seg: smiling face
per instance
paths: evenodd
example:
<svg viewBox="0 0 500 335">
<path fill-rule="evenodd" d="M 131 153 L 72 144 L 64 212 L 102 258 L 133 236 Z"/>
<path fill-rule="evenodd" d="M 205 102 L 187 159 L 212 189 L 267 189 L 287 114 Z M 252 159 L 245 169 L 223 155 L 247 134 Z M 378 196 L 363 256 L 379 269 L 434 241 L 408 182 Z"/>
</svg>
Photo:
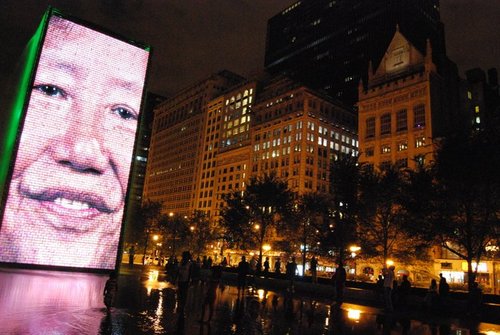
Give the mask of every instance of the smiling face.
<svg viewBox="0 0 500 335">
<path fill-rule="evenodd" d="M 149 52 L 60 18 L 52 17 L 47 32 L 32 90 L 12 177 L 0 234 L 0 261 L 33 264 L 109 269 L 114 268 L 134 142 Z"/>
</svg>

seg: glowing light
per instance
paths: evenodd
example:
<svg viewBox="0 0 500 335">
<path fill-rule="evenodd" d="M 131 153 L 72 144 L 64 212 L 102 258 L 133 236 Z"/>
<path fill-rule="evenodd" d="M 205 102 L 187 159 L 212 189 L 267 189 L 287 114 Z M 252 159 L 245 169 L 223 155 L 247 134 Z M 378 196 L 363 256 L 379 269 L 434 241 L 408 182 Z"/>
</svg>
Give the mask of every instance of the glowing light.
<svg viewBox="0 0 500 335">
<path fill-rule="evenodd" d="M 348 309 L 347 317 L 352 320 L 358 321 L 360 320 L 361 312 L 360 310 L 352 309 Z"/>
<path fill-rule="evenodd" d="M 361 247 L 354 245 L 350 247 L 349 250 L 353 253 L 355 253 L 359 251 L 360 249 L 361 251 Z"/>
<path fill-rule="evenodd" d="M 158 279 L 159 271 L 155 270 L 153 270 L 149 272 L 148 280 L 151 281 L 158 281 Z"/>
<path fill-rule="evenodd" d="M 267 298 L 267 292 L 265 290 L 261 289 L 257 290 L 257 292 L 258 296 L 260 302 L 261 301 Z"/>
<path fill-rule="evenodd" d="M 156 241 L 160 238 L 159 237 L 158 235 L 153 235 L 153 240 Z"/>
<path fill-rule="evenodd" d="M 386 261 L 386 265 L 389 266 L 393 266 L 394 265 L 394 261 L 393 261 L 389 259 Z"/>
<path fill-rule="evenodd" d="M 265 252 L 267 252 L 271 250 L 271 246 L 268 244 L 264 244 L 263 247 L 262 247 Z"/>
</svg>

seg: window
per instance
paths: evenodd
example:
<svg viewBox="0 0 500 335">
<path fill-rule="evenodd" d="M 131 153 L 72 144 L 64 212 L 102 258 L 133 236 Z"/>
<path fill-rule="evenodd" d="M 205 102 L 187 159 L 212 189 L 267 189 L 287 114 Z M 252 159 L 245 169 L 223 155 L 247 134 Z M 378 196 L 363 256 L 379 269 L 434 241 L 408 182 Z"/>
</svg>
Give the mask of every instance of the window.
<svg viewBox="0 0 500 335">
<path fill-rule="evenodd" d="M 416 148 L 423 147 L 425 144 L 425 137 L 417 137 L 415 140 L 415 146 Z"/>
<path fill-rule="evenodd" d="M 382 154 L 386 154 L 391 152 L 391 148 L 390 144 L 383 144 L 381 147 L 381 152 Z"/>
<path fill-rule="evenodd" d="M 425 117 L 425 106 L 422 104 L 415 106 L 413 110 L 414 112 L 414 128 L 421 128 L 425 127 L 426 122 Z"/>
<path fill-rule="evenodd" d="M 408 159 L 406 158 L 402 158 L 404 159 L 398 159 L 396 162 L 396 166 L 399 168 L 404 168 L 408 167 Z"/>
<path fill-rule="evenodd" d="M 365 138 L 369 139 L 370 138 L 374 138 L 375 136 L 375 117 L 371 117 L 366 119 L 366 134 Z"/>
<path fill-rule="evenodd" d="M 418 155 L 417 157 L 416 155 L 414 159 L 418 167 L 423 167 L 425 164 L 425 156 L 423 155 Z"/>
<path fill-rule="evenodd" d="M 396 119 L 397 119 L 396 122 L 397 131 L 406 131 L 407 129 L 407 111 L 406 109 L 402 109 L 397 112 Z"/>
<path fill-rule="evenodd" d="M 366 150 L 365 154 L 367 157 L 371 157 L 374 156 L 374 148 L 372 147 L 368 148 L 366 148 Z"/>
<path fill-rule="evenodd" d="M 391 134 L 391 117 L 390 113 L 385 113 L 387 114 L 382 115 L 380 119 L 381 124 L 380 127 L 380 131 L 381 135 Z"/>
<path fill-rule="evenodd" d="M 406 141 L 402 141 L 398 143 L 397 148 L 398 151 L 406 151 L 408 148 L 408 142 Z"/>
<path fill-rule="evenodd" d="M 383 170 L 388 170 L 391 166 L 391 161 L 384 161 L 382 162 L 381 162 L 379 166 L 380 170 L 385 171 Z"/>
</svg>

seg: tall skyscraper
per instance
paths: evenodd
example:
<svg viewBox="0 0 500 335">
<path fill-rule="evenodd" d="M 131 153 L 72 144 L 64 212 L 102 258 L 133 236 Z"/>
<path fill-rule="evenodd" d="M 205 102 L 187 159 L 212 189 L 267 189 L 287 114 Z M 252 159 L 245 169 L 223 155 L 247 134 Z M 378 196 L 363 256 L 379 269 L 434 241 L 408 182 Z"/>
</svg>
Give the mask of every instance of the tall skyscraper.
<svg viewBox="0 0 500 335">
<path fill-rule="evenodd" d="M 155 110 L 154 120 L 144 189 L 144 199 L 160 202 L 164 204 L 164 208 L 167 213 L 171 212 L 182 216 L 191 214 L 195 199 L 195 191 L 199 181 L 201 165 L 204 149 L 204 134 L 207 116 L 207 109 L 211 100 L 221 95 L 225 90 L 243 80 L 243 78 L 229 71 L 222 71 L 202 80 L 182 90 L 177 94 L 160 104 Z"/>
<path fill-rule="evenodd" d="M 270 19 L 268 25 L 265 59 L 266 70 L 271 74 L 284 73 L 303 82 L 314 89 L 322 89 L 332 96 L 352 106 L 357 100 L 357 88 L 361 78 L 365 83 L 369 60 L 373 62 L 375 67 L 379 64 L 398 24 L 401 32 L 421 52 L 425 51 L 426 39 L 430 39 L 433 47 L 433 61 L 438 67 L 439 72 L 446 67 L 446 55 L 443 23 L 440 21 L 439 0 L 400 0 L 396 1 L 384 0 L 302 0 L 296 2 Z"/>
</svg>

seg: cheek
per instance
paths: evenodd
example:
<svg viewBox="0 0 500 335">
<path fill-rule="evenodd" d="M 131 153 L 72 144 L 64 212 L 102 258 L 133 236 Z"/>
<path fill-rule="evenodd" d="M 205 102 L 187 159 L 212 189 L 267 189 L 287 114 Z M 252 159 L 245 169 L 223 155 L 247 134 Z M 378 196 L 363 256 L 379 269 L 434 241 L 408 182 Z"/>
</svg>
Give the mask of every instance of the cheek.
<svg viewBox="0 0 500 335">
<path fill-rule="evenodd" d="M 18 150 L 14 172 L 14 178 L 24 171 L 24 169 L 34 161 L 42 154 L 50 140 L 50 139 L 54 137 L 58 131 L 58 125 L 55 125 L 48 108 L 42 104 L 35 108 L 30 103 L 23 127 Z"/>
<path fill-rule="evenodd" d="M 106 142 L 106 148 L 110 155 L 113 162 L 117 169 L 118 176 L 120 180 L 121 185 L 125 188 L 127 184 L 128 180 L 132 157 L 135 135 L 134 133 L 125 131 L 118 131 L 108 131 L 104 138 Z"/>
</svg>

